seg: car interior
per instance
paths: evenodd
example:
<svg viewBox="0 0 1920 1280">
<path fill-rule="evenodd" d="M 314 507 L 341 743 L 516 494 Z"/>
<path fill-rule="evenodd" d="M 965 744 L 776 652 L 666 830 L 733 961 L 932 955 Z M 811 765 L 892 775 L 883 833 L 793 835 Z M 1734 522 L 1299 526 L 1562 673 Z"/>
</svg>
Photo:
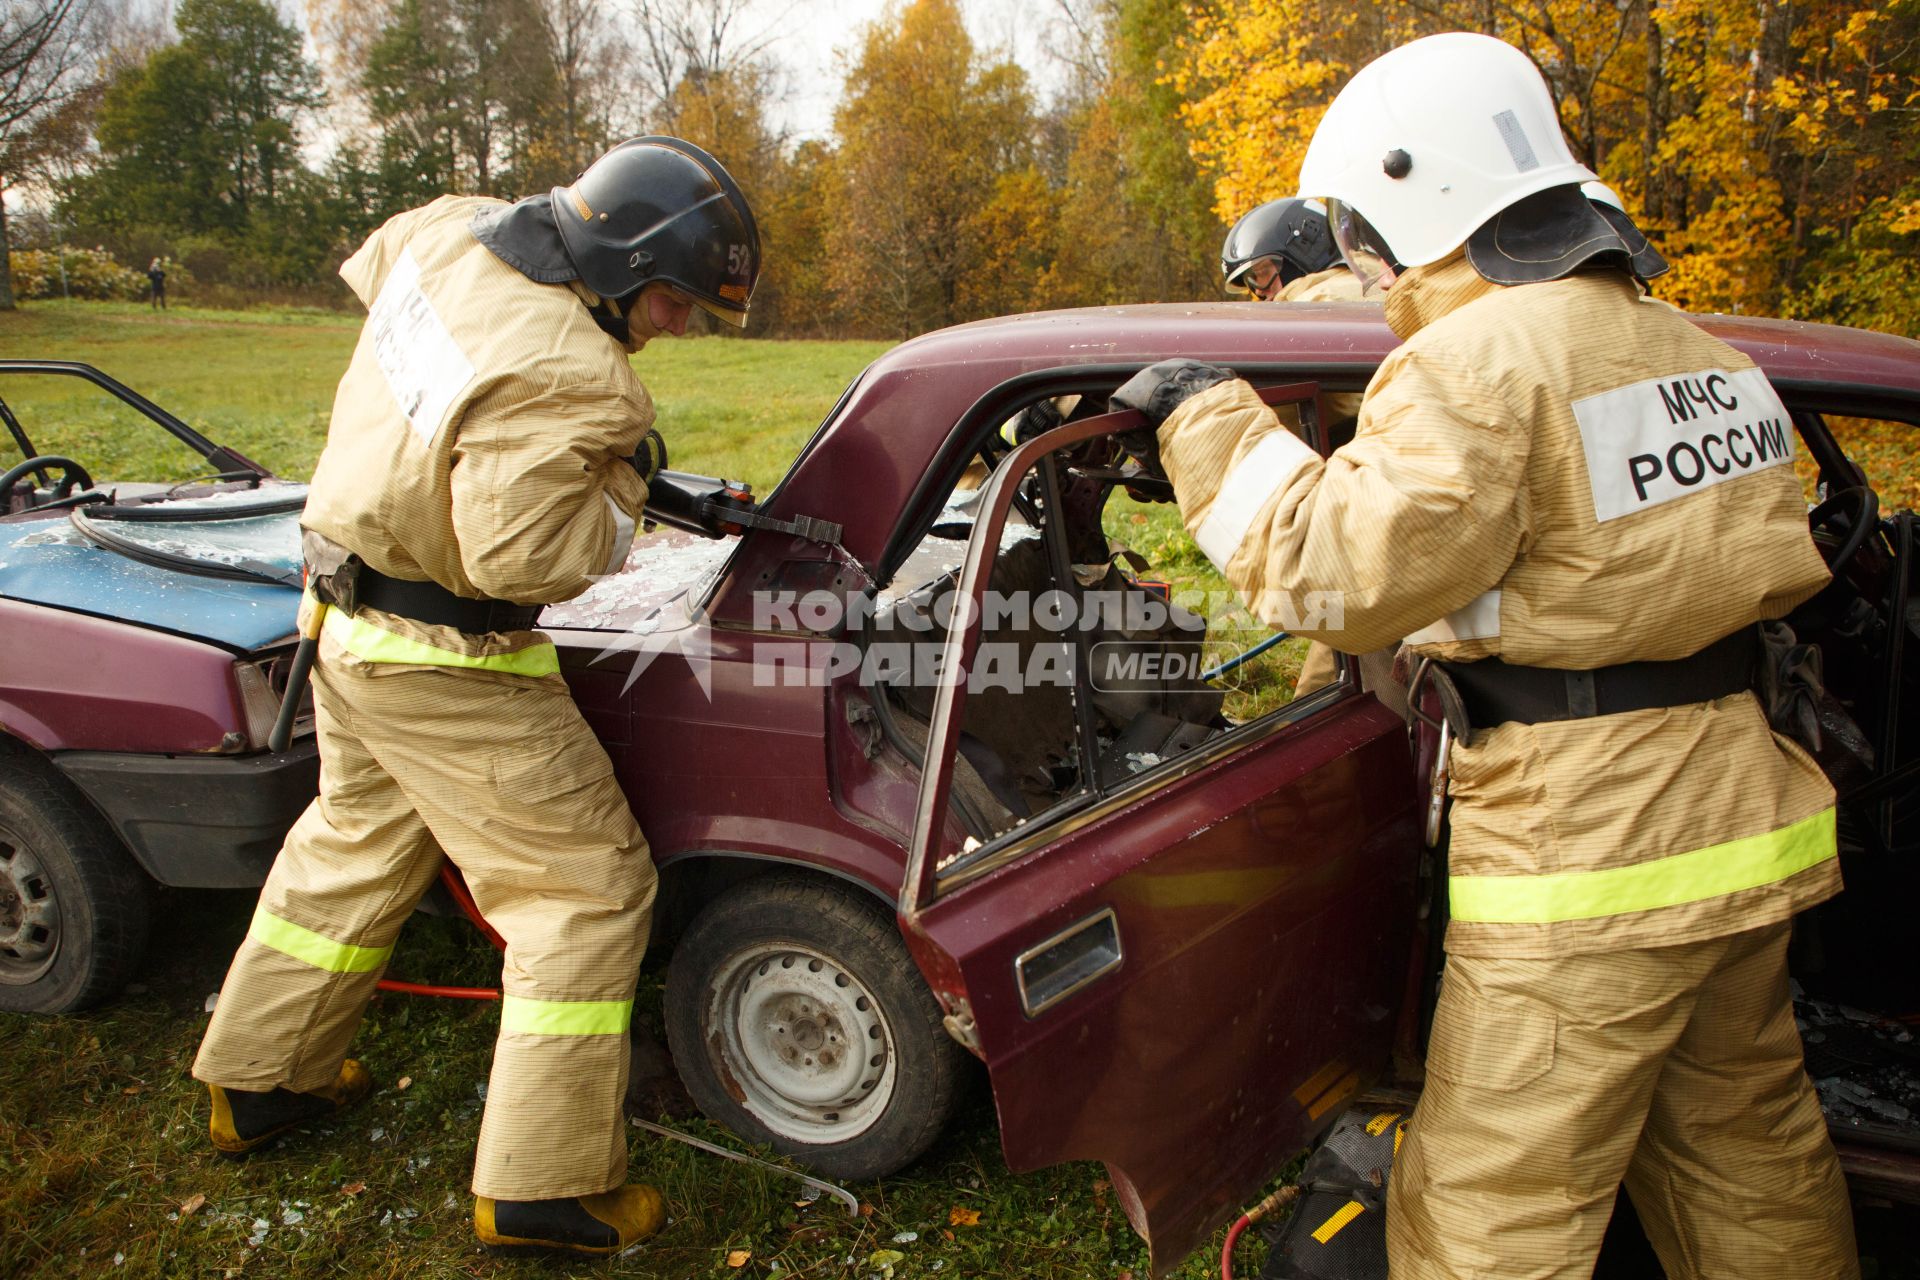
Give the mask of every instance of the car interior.
<svg viewBox="0 0 1920 1280">
<path fill-rule="evenodd" d="M 1816 727 L 1806 741 L 1838 792 L 1840 862 L 1846 888 L 1838 897 L 1796 918 L 1791 968 L 1808 1069 L 1837 1138 L 1920 1157 L 1920 962 L 1911 940 L 1910 917 L 1920 893 L 1920 685 L 1912 655 L 1920 644 L 1920 602 L 1915 599 L 1915 511 L 1888 512 L 1846 446 L 1857 440 L 1913 438 L 1920 425 L 1911 407 L 1876 419 L 1825 411 L 1787 396 L 1804 447 L 1803 470 L 1814 537 L 1834 574 L 1830 585 L 1786 618 L 1799 641 L 1817 647 L 1823 691 L 1803 713 Z"/>
<path fill-rule="evenodd" d="M 1169 777 L 1178 758 L 1251 722 L 1308 710 L 1293 703 L 1306 643 L 1259 623 L 1237 600 L 1182 527 L 1167 483 L 1147 473 L 1115 437 L 1102 434 L 1042 459 L 1022 476 L 986 582 L 988 597 L 963 715 L 952 802 L 970 838 L 961 857 L 1053 811 L 1155 776 Z M 1015 450 L 1010 440 L 1022 415 L 1035 405 L 1051 405 L 1047 423 L 1077 424 L 1106 412 L 1104 393 L 1025 400 L 983 437 L 924 538 L 902 565 L 861 636 L 869 654 L 868 693 L 885 736 L 917 767 L 922 760 L 937 687 L 908 675 L 909 646 L 937 650 L 947 633 L 966 548 L 987 496 L 986 484 Z M 1318 428 L 1313 400 L 1281 408 L 1298 432 L 1312 441 Z M 1355 678 L 1343 659 L 1341 683 Z M 1335 430 L 1351 433 L 1350 415 Z"/>
</svg>

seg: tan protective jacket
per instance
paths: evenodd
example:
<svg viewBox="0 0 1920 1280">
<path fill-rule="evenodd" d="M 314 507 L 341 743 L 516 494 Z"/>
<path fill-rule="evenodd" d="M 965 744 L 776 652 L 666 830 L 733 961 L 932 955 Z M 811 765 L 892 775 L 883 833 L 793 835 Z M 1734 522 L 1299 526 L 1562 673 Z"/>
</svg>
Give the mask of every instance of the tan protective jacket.
<svg viewBox="0 0 1920 1280">
<path fill-rule="evenodd" d="M 1326 270 L 1297 278 L 1286 285 L 1275 297 L 1276 301 L 1325 302 L 1362 300 L 1364 294 L 1358 277 L 1343 264 Z"/>
<path fill-rule="evenodd" d="M 1417 653 L 1461 662 L 1498 654 L 1513 663 L 1574 669 L 1684 657 L 1756 620 L 1779 617 L 1820 588 L 1829 576 L 1807 533 L 1804 503 L 1790 464 L 1794 434 L 1784 409 L 1753 363 L 1667 308 L 1643 305 L 1631 280 L 1608 272 L 1507 289 L 1487 283 L 1459 256 L 1406 273 L 1385 297 L 1388 322 L 1406 340 L 1372 378 L 1355 440 L 1323 462 L 1236 380 L 1183 403 L 1159 430 L 1160 450 L 1194 539 L 1265 619 L 1356 654 L 1405 638 Z M 1745 693 L 1718 702 L 1535 725 L 1505 724 L 1454 746 L 1449 948 L 1457 953 L 1533 957 L 1691 941 L 1777 921 L 1838 891 L 1831 786 L 1804 752 L 1771 734 L 1755 698 Z"/>
<path fill-rule="evenodd" d="M 654 420 L 653 404 L 618 343 L 597 326 L 575 286 L 536 284 L 476 241 L 467 228 L 475 212 L 500 202 L 482 198 L 446 197 L 388 220 L 340 269 L 370 313 L 337 394 L 326 446 L 313 479 L 302 524 L 355 552 L 378 572 L 401 579 L 430 580 L 462 596 L 543 605 L 571 598 L 622 563 L 647 495 L 644 483 L 626 461 Z M 467 656 L 520 654 L 545 642 L 533 631 L 474 637 L 363 608 L 353 619 L 423 645 Z M 361 631 L 356 645 L 337 609 L 328 624 L 358 657 L 381 645 Z M 404 644 L 373 660 L 392 662 L 409 654 Z M 415 652 L 424 665 L 447 665 Z"/>
</svg>

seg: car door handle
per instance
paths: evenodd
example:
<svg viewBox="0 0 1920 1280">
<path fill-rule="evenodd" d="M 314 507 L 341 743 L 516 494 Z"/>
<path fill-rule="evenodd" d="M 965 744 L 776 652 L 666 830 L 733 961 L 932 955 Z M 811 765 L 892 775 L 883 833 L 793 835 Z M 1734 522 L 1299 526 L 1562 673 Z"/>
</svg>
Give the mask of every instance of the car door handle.
<svg viewBox="0 0 1920 1280">
<path fill-rule="evenodd" d="M 1015 960 L 1014 966 L 1023 1012 L 1031 1019 L 1120 967 L 1124 956 L 1114 910 L 1109 906 L 1073 924 L 1048 939 L 1022 952 Z"/>
</svg>

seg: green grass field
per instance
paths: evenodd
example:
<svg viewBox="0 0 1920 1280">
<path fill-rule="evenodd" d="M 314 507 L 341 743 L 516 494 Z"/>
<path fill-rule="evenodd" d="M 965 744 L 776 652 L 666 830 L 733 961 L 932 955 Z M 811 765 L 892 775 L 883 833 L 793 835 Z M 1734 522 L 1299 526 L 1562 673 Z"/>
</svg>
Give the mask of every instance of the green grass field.
<svg viewBox="0 0 1920 1280">
<path fill-rule="evenodd" d="M 851 1187 L 866 1209 L 851 1219 L 827 1198 L 804 1202 L 798 1184 L 633 1130 L 632 1173 L 665 1188 L 674 1218 L 657 1241 L 619 1260 L 570 1268 L 489 1256 L 472 1243 L 466 1182 L 497 1016 L 494 1006 L 390 996 L 375 1002 L 356 1046 L 382 1086 L 364 1109 L 239 1165 L 215 1160 L 205 1144 L 206 1096 L 186 1075 L 205 1021 L 204 1004 L 247 926 L 251 893 L 165 893 L 148 973 L 123 998 L 97 1013 L 56 1019 L 0 1015 L 0 1277 L 195 1276 L 510 1277 L 570 1274 L 645 1277 L 1012 1277 L 1146 1279 L 1147 1261 L 1099 1167 L 1085 1164 L 1014 1176 L 1002 1164 L 990 1095 L 978 1080 L 955 1126 L 927 1158 L 893 1178 Z M 305 478 L 322 446 L 332 390 L 354 344 L 358 321 L 334 313 L 173 311 L 157 318 L 135 305 L 33 304 L 0 318 L 0 356 L 87 360 L 286 476 Z M 658 342 L 638 359 L 678 466 L 748 479 L 765 493 L 850 379 L 885 345 L 702 340 Z M 147 427 L 66 380 L 9 381 L 0 386 L 42 451 L 71 452 L 110 479 L 194 475 L 192 457 L 166 462 Z M 396 977 L 488 985 L 498 976 L 497 956 L 466 926 L 422 917 L 411 922 L 392 963 Z M 1179 588 L 1219 589 L 1220 581 L 1180 532 L 1173 508 L 1114 501 L 1107 528 L 1141 551 Z M 1262 661 L 1230 706 L 1242 715 L 1285 698 L 1300 657 L 1297 643 Z M 1911 492 L 1916 463 L 1911 448 L 1890 448 L 1873 463 Z M 1218 1238 L 1174 1273 L 1185 1280 L 1217 1275 Z M 643 977 L 641 1006 L 657 1023 L 659 973 Z M 739 1150 L 731 1134 L 692 1120 L 688 1130 Z M 1242 1246 L 1241 1275 L 1256 1273 L 1262 1244 Z M 18 459 L 13 445 L 0 441 L 0 466 Z"/>
<path fill-rule="evenodd" d="M 393 996 L 376 1001 L 355 1047 L 383 1086 L 363 1110 L 240 1165 L 215 1160 L 205 1143 L 206 1098 L 186 1074 L 205 1021 L 204 1004 L 247 926 L 251 893 L 165 893 L 148 973 L 125 997 L 96 1013 L 55 1019 L 0 1015 L 0 1276 L 283 1276 L 404 1277 L 552 1275 L 874 1277 L 981 1276 L 1146 1278 L 1146 1258 L 1098 1166 L 1077 1165 L 1016 1177 L 1001 1162 L 991 1098 L 979 1080 L 953 1129 L 928 1158 L 894 1178 L 850 1188 L 868 1208 L 852 1219 L 827 1198 L 803 1203 L 800 1185 L 633 1130 L 633 1174 L 666 1190 L 674 1220 L 653 1244 L 611 1263 L 568 1269 L 487 1255 L 472 1242 L 466 1182 L 497 1016 L 494 1006 Z M 356 340 L 357 320 L 329 313 L 222 313 L 178 309 L 157 318 L 138 306 L 38 304 L 0 318 L 0 356 L 86 360 L 290 478 L 307 476 L 322 444 L 333 387 Z M 764 493 L 853 376 L 885 347 L 874 343 L 777 343 L 705 339 L 656 342 L 635 363 L 656 398 L 676 465 L 748 479 Z M 167 461 L 149 427 L 68 379 L 0 384 L 40 451 L 70 452 L 108 477 L 154 478 Z M 410 924 L 392 964 L 396 977 L 488 984 L 497 978 L 498 958 L 467 926 L 419 917 Z M 1150 554 L 1173 546 L 1177 525 L 1171 509 L 1115 505 L 1110 525 Z M 1202 563 L 1170 565 L 1181 585 L 1217 585 Z M 1191 1280 L 1218 1273 L 1203 1251 L 1176 1273 Z M 731 1134 L 694 1120 L 688 1129 L 740 1150 Z M 658 1004 L 659 974 L 647 974 L 641 1002 Z M 182 453 L 168 476 L 193 475 L 195 458 Z M 1261 1245 L 1242 1247 L 1249 1275 Z"/>
</svg>

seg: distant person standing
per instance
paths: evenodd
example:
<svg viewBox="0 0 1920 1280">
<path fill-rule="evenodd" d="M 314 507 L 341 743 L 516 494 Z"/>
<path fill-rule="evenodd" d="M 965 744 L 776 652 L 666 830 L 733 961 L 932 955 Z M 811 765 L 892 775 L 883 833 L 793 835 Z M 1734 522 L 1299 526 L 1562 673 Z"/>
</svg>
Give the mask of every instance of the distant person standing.
<svg viewBox="0 0 1920 1280">
<path fill-rule="evenodd" d="M 150 281 L 150 304 L 153 309 L 166 309 L 165 283 L 166 275 L 160 257 L 154 257 L 145 273 Z"/>
</svg>

